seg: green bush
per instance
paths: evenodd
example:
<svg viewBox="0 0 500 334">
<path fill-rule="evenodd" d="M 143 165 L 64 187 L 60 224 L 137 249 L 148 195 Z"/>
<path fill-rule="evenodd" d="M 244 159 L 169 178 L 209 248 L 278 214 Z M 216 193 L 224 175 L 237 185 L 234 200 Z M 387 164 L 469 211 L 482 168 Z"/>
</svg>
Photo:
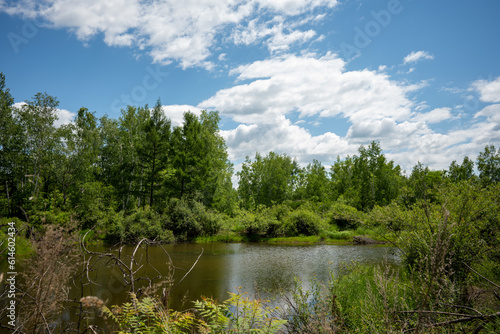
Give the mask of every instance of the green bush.
<svg viewBox="0 0 500 334">
<path fill-rule="evenodd" d="M 174 242 L 174 237 L 172 231 L 164 228 L 164 219 L 157 213 L 149 209 L 145 210 L 140 209 L 126 216 L 121 212 L 117 213 L 113 212 L 109 212 L 99 223 L 98 227 L 106 232 L 105 240 L 109 242 L 117 242 L 134 243 L 144 238 L 163 243 Z"/>
<path fill-rule="evenodd" d="M 319 216 L 316 213 L 312 212 L 305 208 L 300 208 L 290 213 L 286 219 L 287 234 L 292 236 L 299 235 L 304 235 L 309 236 L 318 234 L 320 230 L 321 220 Z"/>
<path fill-rule="evenodd" d="M 361 224 L 363 217 L 363 213 L 357 210 L 357 209 L 342 202 L 337 201 L 333 203 L 328 214 L 330 224 L 336 225 L 340 230 L 352 229 L 356 229 Z"/>
<path fill-rule="evenodd" d="M 389 205 L 381 207 L 377 205 L 372 210 L 367 216 L 367 221 L 370 226 L 375 227 L 382 227 L 390 231 L 395 232 L 400 232 L 407 229 L 408 225 L 409 215 L 407 211 L 403 209 L 395 203 L 391 203 Z"/>
<path fill-rule="evenodd" d="M 166 213 L 166 220 L 165 227 L 173 232 L 176 238 L 180 240 L 189 240 L 201 235 L 203 231 L 203 227 L 200 221 L 191 208 L 187 200 L 171 198 L 168 203 Z"/>
<path fill-rule="evenodd" d="M 193 214 L 195 219 L 201 224 L 202 231 L 201 235 L 208 236 L 216 235 L 221 229 L 223 225 L 223 220 L 225 217 L 224 215 L 207 209 L 202 203 L 195 201 L 194 200 L 191 204 Z"/>
<path fill-rule="evenodd" d="M 277 218 L 274 210 L 263 205 L 259 205 L 256 209 L 254 213 L 246 211 L 241 212 L 237 219 L 240 220 L 243 227 L 243 233 L 251 238 L 270 237 L 274 237 L 283 236 L 285 233 L 284 224 L 280 221 Z"/>
</svg>

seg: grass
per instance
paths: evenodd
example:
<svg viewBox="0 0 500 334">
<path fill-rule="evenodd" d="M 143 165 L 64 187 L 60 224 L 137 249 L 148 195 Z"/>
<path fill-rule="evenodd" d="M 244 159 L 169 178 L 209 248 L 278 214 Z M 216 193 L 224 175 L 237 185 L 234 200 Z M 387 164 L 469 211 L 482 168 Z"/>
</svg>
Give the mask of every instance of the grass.
<svg viewBox="0 0 500 334">
<path fill-rule="evenodd" d="M 266 237 L 248 236 L 239 231 L 231 230 L 226 230 L 219 232 L 219 234 L 211 236 L 200 236 L 195 239 L 195 243 L 205 243 L 220 242 L 227 243 L 250 242 L 265 242 L 273 244 L 329 244 L 342 245 L 351 244 L 354 236 L 358 236 L 362 235 L 378 241 L 383 241 L 392 240 L 395 236 L 382 235 L 377 231 L 363 227 L 359 227 L 354 230 L 344 230 L 340 231 L 336 226 L 329 226 L 329 229 L 320 231 L 318 235 L 306 236 L 301 235 L 288 237 L 274 237 L 270 238 Z"/>
<path fill-rule="evenodd" d="M 227 243 L 236 243 L 240 242 L 247 241 L 242 235 L 236 233 L 230 232 L 231 233 L 219 234 L 211 236 L 200 236 L 195 239 L 195 243 L 214 243 L 218 242 Z"/>
</svg>

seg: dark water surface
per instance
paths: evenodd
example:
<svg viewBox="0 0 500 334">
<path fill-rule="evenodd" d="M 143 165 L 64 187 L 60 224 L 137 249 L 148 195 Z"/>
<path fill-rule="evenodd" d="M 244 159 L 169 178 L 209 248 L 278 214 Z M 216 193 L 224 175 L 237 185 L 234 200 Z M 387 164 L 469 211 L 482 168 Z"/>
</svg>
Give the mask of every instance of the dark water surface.
<svg viewBox="0 0 500 334">
<path fill-rule="evenodd" d="M 238 286 L 252 297 L 257 293 L 266 298 L 280 291 L 290 291 L 294 283 L 294 277 L 300 278 L 304 283 L 304 287 L 309 287 L 308 280 L 314 277 L 323 282 L 328 281 L 329 273 L 338 271 L 341 263 L 357 262 L 369 265 L 375 265 L 383 261 L 386 256 L 390 263 L 398 263 L 398 258 L 393 248 L 376 246 L 328 245 L 310 245 L 306 246 L 288 245 L 276 245 L 257 243 L 239 243 L 233 244 L 211 243 L 209 244 L 174 244 L 161 247 L 153 246 L 148 248 L 149 266 L 144 260 L 147 254 L 143 251 L 138 251 L 136 257 L 144 266 L 136 275 L 154 277 L 156 273 L 152 266 L 165 275 L 169 272 L 169 257 L 164 253 L 167 251 L 175 267 L 174 281 L 178 282 L 191 267 L 203 250 L 202 254 L 197 264 L 185 279 L 172 291 L 169 306 L 175 309 L 190 308 L 192 303 L 181 304 L 183 297 L 187 295 L 188 300 L 197 300 L 203 295 L 222 301 L 228 298 L 228 292 L 236 292 Z M 117 268 L 111 269 L 105 266 L 105 261 L 101 260 L 96 266 L 97 270 L 90 277 L 100 285 L 85 289 L 84 295 L 96 295 L 106 302 L 106 306 L 125 302 L 130 287 L 124 285 L 122 274 Z M 127 246 L 121 251 L 124 258 L 133 251 L 133 247 Z M 74 287 L 71 294 L 75 297 L 81 295 L 81 289 Z M 93 250 L 105 251 L 104 247 Z"/>
</svg>

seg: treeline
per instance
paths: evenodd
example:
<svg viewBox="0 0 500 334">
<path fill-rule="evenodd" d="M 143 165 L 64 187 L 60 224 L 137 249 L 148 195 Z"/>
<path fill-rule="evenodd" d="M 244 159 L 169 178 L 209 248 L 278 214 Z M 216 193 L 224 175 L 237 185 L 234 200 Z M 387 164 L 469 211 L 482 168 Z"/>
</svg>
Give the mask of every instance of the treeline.
<svg viewBox="0 0 500 334">
<path fill-rule="evenodd" d="M 56 127 L 58 102 L 54 97 L 39 93 L 20 107 L 14 107 L 14 101 L 5 85 L 5 76 L 0 77 L 1 138 L 0 175 L 1 179 L 0 212 L 2 216 L 18 217 L 39 224 L 50 215 L 52 220 L 67 219 L 64 215 L 74 213 L 84 229 L 99 221 L 99 213 L 111 210 L 128 212 L 147 207 L 161 213 L 168 205 L 168 199 L 174 198 L 197 201 L 207 207 L 222 211 L 231 206 L 226 203 L 234 200 L 235 194 L 231 184 L 232 166 L 228 160 L 226 146 L 219 132 L 218 124 L 220 119 L 218 113 L 203 111 L 200 116 L 186 111 L 182 126 L 173 127 L 170 120 L 162 112 L 160 100 L 153 108 L 128 106 L 119 119 L 112 119 L 106 116 L 99 119 L 85 108 L 80 109 L 72 123 Z M 58 212 L 65 217 L 57 217 Z"/>
<path fill-rule="evenodd" d="M 259 205 L 271 206 L 289 201 L 308 201 L 325 203 L 342 202 L 364 212 L 370 211 L 375 206 L 385 206 L 396 200 L 408 207 L 418 200 L 435 200 L 438 190 L 441 185 L 466 181 L 472 182 L 484 187 L 500 181 L 500 149 L 496 150 L 493 145 L 487 146 L 479 155 L 476 163 L 465 156 L 461 164 L 454 160 L 447 170 L 434 171 L 418 162 L 407 177 L 401 167 L 385 157 L 379 143 L 373 142 L 366 147 L 360 146 L 357 155 L 348 156 L 343 160 L 337 158 L 329 171 L 319 161 L 315 160 L 302 169 L 297 162 L 287 155 L 280 155 L 272 152 L 263 158 L 258 152 L 253 161 L 247 158 L 238 174 L 239 180 L 238 194 L 241 206 L 247 209 L 253 209 Z M 475 165 L 480 175 L 476 175 L 474 171 Z"/>
<path fill-rule="evenodd" d="M 198 116 L 190 112 L 185 112 L 182 126 L 174 126 L 163 112 L 159 100 L 153 108 L 128 106 L 117 120 L 105 116 L 98 118 L 84 107 L 80 109 L 72 123 L 56 126 L 58 101 L 50 95 L 39 93 L 19 107 L 14 106 L 14 100 L 5 84 L 5 76 L 0 73 L 0 217 L 17 217 L 36 227 L 48 224 L 64 225 L 73 222 L 80 229 L 94 228 L 101 231 L 107 240 L 132 242 L 141 236 L 161 241 L 186 240 L 201 236 L 212 236 L 221 232 L 260 237 L 272 237 L 319 234 L 329 223 L 341 228 L 355 228 L 363 219 L 362 214 L 395 202 L 408 208 L 419 200 L 436 201 L 442 185 L 468 180 L 483 188 L 500 180 L 500 149 L 487 145 L 475 163 L 466 156 L 460 165 L 454 160 L 448 170 L 432 171 L 418 162 L 408 177 L 393 161 L 388 160 L 377 142 L 359 148 L 358 154 L 334 162 L 328 171 L 321 162 L 315 160 L 303 168 L 292 157 L 272 152 L 265 156 L 257 153 L 253 160 L 248 157 L 237 174 L 239 181 L 237 190 L 232 186 L 233 167 L 228 158 L 226 145 L 219 133 L 219 116 L 217 112 L 204 111 Z"/>
</svg>

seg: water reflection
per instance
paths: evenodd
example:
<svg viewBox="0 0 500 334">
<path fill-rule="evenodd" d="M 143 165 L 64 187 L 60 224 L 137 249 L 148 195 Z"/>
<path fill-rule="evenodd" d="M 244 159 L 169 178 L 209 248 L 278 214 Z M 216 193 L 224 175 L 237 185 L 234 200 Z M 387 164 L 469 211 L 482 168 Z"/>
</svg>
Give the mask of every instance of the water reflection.
<svg viewBox="0 0 500 334">
<path fill-rule="evenodd" d="M 298 277 L 304 282 L 304 286 L 308 288 L 308 279 L 314 277 L 321 281 L 327 281 L 330 270 L 337 271 L 341 263 L 348 263 L 352 261 L 373 265 L 379 263 L 386 257 L 393 263 L 398 262 L 398 257 L 392 248 L 375 246 L 338 246 L 332 245 L 286 246 L 253 243 L 231 244 L 210 244 L 176 244 L 163 246 L 176 266 L 174 280 L 178 282 L 192 266 L 203 249 L 203 254 L 191 273 L 171 292 L 170 307 L 180 309 L 192 307 L 191 303 L 183 304 L 182 299 L 195 300 L 203 296 L 212 297 L 220 301 L 228 298 L 228 292 L 235 292 L 238 286 L 251 295 L 258 293 L 263 297 L 267 297 L 280 290 L 290 291 L 294 283 L 294 277 Z M 112 270 L 104 268 L 104 261 L 91 278 L 101 285 L 99 287 L 85 287 L 84 295 L 97 295 L 109 305 L 122 303 L 126 299 L 129 288 L 123 285 L 121 272 L 116 268 Z M 152 270 L 152 265 L 164 275 L 169 271 L 168 258 L 161 247 L 149 247 L 148 254 L 151 262 L 146 266 L 144 253 L 142 263 L 145 264 L 138 274 L 152 277 L 158 273 Z M 130 254 L 133 248 L 124 246 L 123 255 Z M 74 293 L 81 294 L 81 290 L 76 287 Z"/>
</svg>

